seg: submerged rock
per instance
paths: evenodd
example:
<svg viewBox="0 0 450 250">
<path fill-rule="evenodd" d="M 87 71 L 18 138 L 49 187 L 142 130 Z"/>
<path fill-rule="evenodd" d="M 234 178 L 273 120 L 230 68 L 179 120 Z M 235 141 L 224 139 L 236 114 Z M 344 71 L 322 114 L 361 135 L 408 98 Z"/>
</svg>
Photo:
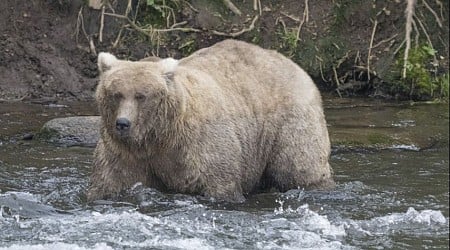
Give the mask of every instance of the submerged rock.
<svg viewBox="0 0 450 250">
<path fill-rule="evenodd" d="M 66 146 L 95 146 L 99 140 L 100 116 L 77 116 L 75 117 L 55 118 L 45 123 L 41 129 L 36 135 L 36 139 L 42 140 L 47 142 L 59 144 Z"/>
<path fill-rule="evenodd" d="M 17 221 L 20 218 L 38 218 L 43 216 L 47 216 L 55 214 L 61 212 L 51 206 L 44 204 L 38 199 L 34 195 L 24 192 L 7 192 L 4 194 L 0 194 L 0 202 L 1 206 L 0 213 L 0 218 L 15 217 Z"/>
</svg>

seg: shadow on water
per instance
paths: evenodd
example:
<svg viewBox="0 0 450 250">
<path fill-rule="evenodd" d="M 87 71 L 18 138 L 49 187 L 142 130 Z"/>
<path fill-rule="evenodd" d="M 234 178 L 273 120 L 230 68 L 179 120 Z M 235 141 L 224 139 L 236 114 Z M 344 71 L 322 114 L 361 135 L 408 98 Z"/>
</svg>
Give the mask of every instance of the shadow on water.
<svg viewBox="0 0 450 250">
<path fill-rule="evenodd" d="M 46 121 L 54 117 L 96 114 L 89 104 L 70 104 L 56 107 L 23 104 L 0 106 L 0 121 L 3 125 L 0 136 L 0 249 L 295 249 L 406 249 L 449 248 L 449 200 L 448 107 L 439 105 L 405 106 L 338 100 L 334 103 L 325 103 L 328 122 L 335 149 L 331 159 L 338 187 L 330 191 L 314 191 L 292 190 L 285 193 L 268 193 L 252 196 L 243 204 L 218 203 L 199 197 L 177 194 L 166 194 L 138 185 L 129 190 L 120 201 L 100 201 L 87 205 L 83 193 L 86 187 L 92 161 L 92 148 L 56 146 L 35 141 L 22 140 L 26 135 L 34 132 Z M 395 140 L 368 139 L 373 131 Z M 354 138 L 360 135 L 364 138 L 359 141 Z"/>
</svg>

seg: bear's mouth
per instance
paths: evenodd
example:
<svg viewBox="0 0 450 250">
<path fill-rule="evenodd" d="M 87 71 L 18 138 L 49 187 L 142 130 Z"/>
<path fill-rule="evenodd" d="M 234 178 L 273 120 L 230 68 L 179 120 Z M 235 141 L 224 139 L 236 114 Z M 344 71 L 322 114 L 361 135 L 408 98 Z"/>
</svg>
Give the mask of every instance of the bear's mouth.
<svg viewBox="0 0 450 250">
<path fill-rule="evenodd" d="M 116 134 L 118 138 L 126 140 L 124 139 L 126 139 L 130 137 L 130 132 L 128 131 L 122 131 L 116 130 Z"/>
<path fill-rule="evenodd" d="M 129 130 L 124 130 L 114 129 L 113 132 L 114 136 L 115 134 L 116 139 L 123 143 L 128 143 L 130 141 L 131 135 L 131 131 Z"/>
</svg>

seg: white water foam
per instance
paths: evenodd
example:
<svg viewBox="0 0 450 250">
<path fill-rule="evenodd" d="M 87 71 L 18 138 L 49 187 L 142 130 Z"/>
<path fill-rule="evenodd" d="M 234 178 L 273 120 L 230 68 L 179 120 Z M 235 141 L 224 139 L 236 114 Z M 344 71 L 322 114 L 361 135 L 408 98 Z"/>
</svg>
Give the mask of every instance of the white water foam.
<svg viewBox="0 0 450 250">
<path fill-rule="evenodd" d="M 425 226 L 429 226 L 437 224 L 446 224 L 447 220 L 443 214 L 439 211 L 431 210 L 416 211 L 413 207 L 409 207 L 406 213 L 392 213 L 394 214 L 374 218 L 368 222 L 373 225 L 377 225 L 377 227 L 382 227 L 391 225 L 396 224 L 394 225 L 399 225 L 407 227 L 409 225 L 413 224 Z"/>
<path fill-rule="evenodd" d="M 268 220 L 262 222 L 268 225 L 263 228 L 270 228 L 278 233 L 282 241 L 277 244 L 265 241 L 260 242 L 255 246 L 259 249 L 351 249 L 351 247 L 343 245 L 340 241 L 346 236 L 344 225 L 335 225 L 328 219 L 326 215 L 321 215 L 309 208 L 308 204 L 302 205 L 296 209 L 292 209 L 291 207 L 283 208 L 283 201 L 277 200 L 281 207 L 274 209 L 274 214 L 277 216 L 284 216 L 281 218 Z M 284 217 L 295 217 L 288 219 Z M 270 237 L 274 239 L 278 237 Z"/>
<path fill-rule="evenodd" d="M 399 145 L 395 144 L 397 145 L 393 145 L 390 147 L 388 148 L 393 149 L 403 150 L 412 151 L 420 151 L 420 148 L 417 146 L 413 144 L 409 145 L 403 144 L 397 144 Z"/>
<path fill-rule="evenodd" d="M 153 248 L 164 249 L 171 248 L 207 250 L 212 249 L 241 249 L 245 248 L 268 249 L 353 249 L 345 243 L 347 238 L 359 235 L 380 236 L 391 235 L 400 230 L 415 233 L 414 228 L 421 232 L 437 227 L 448 226 L 448 221 L 440 211 L 430 210 L 418 211 L 411 207 L 405 213 L 394 213 L 366 220 L 338 219 L 331 219 L 312 208 L 305 204 L 295 208 L 283 207 L 283 202 L 279 200 L 280 206 L 273 213 L 255 214 L 244 212 L 220 210 L 211 210 L 201 205 L 190 205 L 153 216 L 141 213 L 132 208 L 125 208 L 121 211 L 99 212 L 82 211 L 74 214 L 44 216 L 17 221 L 7 220 L 0 226 L 1 230 L 12 230 L 8 235 L 8 239 L 16 239 L 8 247 L 3 246 L 0 250 L 31 249 L 76 249 L 139 249 Z M 28 241 L 28 245 L 21 244 Z"/>
<path fill-rule="evenodd" d="M 303 249 L 310 247 L 310 243 L 312 249 L 344 249 L 351 248 L 343 244 L 347 237 L 353 238 L 358 235 L 389 237 L 401 231 L 409 235 L 422 234 L 427 231 L 431 232 L 437 228 L 448 227 L 449 221 L 441 211 L 433 210 L 426 210 L 418 211 L 410 206 L 405 213 L 394 213 L 365 220 L 340 219 L 333 222 L 328 219 L 326 215 L 322 215 L 312 210 L 305 204 L 293 210 L 291 207 L 283 208 L 283 201 L 277 201 L 281 205 L 273 212 L 278 216 L 284 216 L 276 220 L 272 218 L 271 225 L 265 228 L 278 228 L 282 230 L 288 228 L 288 230 L 283 231 L 284 236 L 289 243 L 282 248 L 289 249 L 297 244 Z M 291 220 L 292 214 L 299 214 L 299 218 Z M 288 237 L 294 232 L 298 237 L 298 239 Z M 326 240 L 328 244 L 322 245 Z M 272 249 L 272 247 L 268 247 L 267 249 Z"/>
<path fill-rule="evenodd" d="M 126 248 L 142 248 L 144 249 L 150 247 L 158 248 L 163 249 L 172 248 L 190 250 L 214 250 L 215 248 L 211 246 L 203 239 L 196 238 L 186 239 L 162 239 L 158 236 L 141 242 L 129 241 L 125 241 L 114 239 L 110 239 L 113 243 Z"/>
<path fill-rule="evenodd" d="M 40 202 L 41 197 L 37 195 L 29 193 L 30 192 L 23 192 L 9 191 L 5 193 L 0 193 L 0 197 L 12 197 L 15 199 L 19 199 L 26 200 L 32 202 Z"/>
<path fill-rule="evenodd" d="M 309 205 L 305 204 L 301 206 L 294 210 L 290 207 L 286 208 L 283 208 L 283 201 L 276 201 L 280 204 L 279 208 L 275 209 L 274 213 L 278 215 L 283 214 L 295 213 L 301 216 L 298 220 L 299 224 L 304 228 L 309 231 L 318 233 L 325 236 L 329 236 L 333 238 L 345 237 L 346 233 L 343 225 L 336 226 L 331 224 L 329 220 L 326 215 L 320 215 L 316 212 L 309 209 Z"/>
<path fill-rule="evenodd" d="M 434 227 L 444 226 L 448 226 L 448 221 L 442 213 L 442 212 L 434 210 L 426 210 L 418 211 L 411 207 L 404 213 L 394 213 L 387 215 L 373 218 L 369 220 L 365 220 L 359 221 L 351 220 L 344 223 L 345 228 L 351 230 L 355 230 L 366 235 L 372 236 L 375 235 L 387 235 L 391 233 L 395 233 L 397 231 L 412 231 L 416 230 L 421 231 L 427 231 Z"/>
<path fill-rule="evenodd" d="M 195 235 L 199 231 L 192 228 L 192 224 L 183 224 L 178 221 L 174 221 L 167 218 L 160 218 L 146 215 L 130 209 L 129 211 L 116 212 L 103 214 L 99 212 L 93 212 L 67 216 L 51 216 L 19 221 L 15 224 L 20 228 L 26 230 L 38 231 L 30 241 L 43 242 L 55 242 L 51 244 L 44 244 L 28 245 L 14 244 L 8 247 L 0 248 L 0 250 L 30 249 L 34 249 L 38 250 L 43 249 L 95 249 L 95 250 L 128 248 L 143 249 L 150 247 L 154 247 L 162 249 L 171 248 L 194 249 L 204 250 L 215 249 L 206 240 Z M 75 244 L 63 243 L 64 242 L 81 242 L 84 246 L 80 246 Z"/>
<path fill-rule="evenodd" d="M 83 247 L 75 244 L 57 243 L 51 243 L 53 244 L 49 244 L 27 245 L 13 245 L 9 247 L 3 248 L 5 247 L 0 247 L 0 250 L 25 250 L 23 249 L 32 250 L 113 250 L 113 248 L 109 246 L 105 243 L 99 243 L 90 248 Z"/>
<path fill-rule="evenodd" d="M 303 215 L 300 220 L 302 225 L 310 231 L 316 232 L 329 238 L 337 239 L 346 236 L 346 233 L 343 225 L 339 225 L 337 226 L 332 224 L 329 220 L 326 215 L 321 215 L 309 209 L 307 205 L 303 205 L 297 209 L 297 213 Z"/>
</svg>

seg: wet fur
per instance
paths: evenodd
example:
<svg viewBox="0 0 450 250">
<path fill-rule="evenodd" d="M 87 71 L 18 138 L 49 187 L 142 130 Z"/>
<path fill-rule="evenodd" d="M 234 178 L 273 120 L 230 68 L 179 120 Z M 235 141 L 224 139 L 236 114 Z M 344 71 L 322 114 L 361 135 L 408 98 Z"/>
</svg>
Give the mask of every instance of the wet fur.
<svg viewBox="0 0 450 250">
<path fill-rule="evenodd" d="M 94 165 L 87 194 L 89 200 L 112 197 L 137 182 L 165 191 L 196 194 L 234 202 L 243 201 L 246 195 L 270 188 L 275 188 L 281 191 L 297 188 L 325 188 L 333 186 L 332 171 L 328 163 L 330 144 L 322 107 L 320 94 L 310 77 L 298 66 L 277 52 L 262 49 L 256 46 L 233 40 L 226 40 L 211 47 L 200 50 L 176 63 L 163 63 L 167 59 L 136 62 L 123 61 L 104 55 L 98 60 L 101 74 L 96 96 L 102 120 L 101 138 L 95 151 Z M 129 136 L 121 138 L 115 130 L 115 121 L 119 112 L 129 114 L 132 125 Z"/>
</svg>

